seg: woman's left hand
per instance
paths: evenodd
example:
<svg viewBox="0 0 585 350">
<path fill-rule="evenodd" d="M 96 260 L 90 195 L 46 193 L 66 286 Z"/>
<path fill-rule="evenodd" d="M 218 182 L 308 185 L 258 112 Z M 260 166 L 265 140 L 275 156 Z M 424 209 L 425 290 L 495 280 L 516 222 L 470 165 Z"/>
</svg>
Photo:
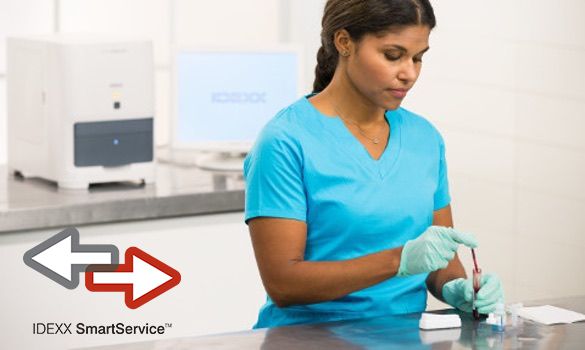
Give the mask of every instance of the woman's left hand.
<svg viewBox="0 0 585 350">
<path fill-rule="evenodd" d="M 442 289 L 442 295 L 444 300 L 450 305 L 466 312 L 472 312 L 473 308 L 473 278 L 466 279 L 462 278 L 458 278 L 445 283 Z M 500 280 L 495 274 L 484 274 L 481 279 L 480 289 L 476 296 L 475 306 L 481 314 L 487 314 L 493 312 L 497 303 L 503 301 L 503 292 Z"/>
</svg>

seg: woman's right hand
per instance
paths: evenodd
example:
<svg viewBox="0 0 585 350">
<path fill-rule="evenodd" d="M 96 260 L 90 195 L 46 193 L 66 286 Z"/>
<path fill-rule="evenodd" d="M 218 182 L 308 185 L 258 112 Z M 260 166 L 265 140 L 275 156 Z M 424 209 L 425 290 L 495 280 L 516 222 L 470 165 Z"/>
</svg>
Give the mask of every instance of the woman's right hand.
<svg viewBox="0 0 585 350">
<path fill-rule="evenodd" d="M 478 247 L 477 241 L 473 235 L 457 231 L 451 228 L 438 226 L 430 226 L 424 233 L 415 239 L 407 241 L 402 250 L 399 269 L 397 276 L 401 277 L 414 275 L 422 273 L 426 273 L 445 268 L 454 257 L 460 243 L 472 248 Z"/>
</svg>

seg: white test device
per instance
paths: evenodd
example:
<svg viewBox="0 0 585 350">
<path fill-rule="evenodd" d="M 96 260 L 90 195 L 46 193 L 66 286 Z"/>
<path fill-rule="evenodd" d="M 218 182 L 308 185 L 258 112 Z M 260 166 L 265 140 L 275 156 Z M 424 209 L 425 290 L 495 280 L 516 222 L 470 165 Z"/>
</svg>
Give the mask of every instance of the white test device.
<svg viewBox="0 0 585 350">
<path fill-rule="evenodd" d="M 7 39 L 7 96 L 8 168 L 27 177 L 40 177 L 56 182 L 60 188 L 85 189 L 92 183 L 127 181 L 141 181 L 151 184 L 154 180 L 154 85 L 153 54 L 152 43 L 148 40 L 108 38 L 61 34 L 49 36 Z"/>
<path fill-rule="evenodd" d="M 461 328 L 461 320 L 458 314 L 442 314 L 422 313 L 421 318 L 419 322 L 419 328 L 423 330 L 445 329 L 452 328 Z"/>
</svg>

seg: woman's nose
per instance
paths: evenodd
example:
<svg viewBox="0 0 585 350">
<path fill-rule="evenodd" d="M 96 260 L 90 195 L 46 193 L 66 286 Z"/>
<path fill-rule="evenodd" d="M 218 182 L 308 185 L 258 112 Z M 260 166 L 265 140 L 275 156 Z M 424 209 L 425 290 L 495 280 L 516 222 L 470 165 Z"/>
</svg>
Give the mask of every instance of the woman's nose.
<svg viewBox="0 0 585 350">
<path fill-rule="evenodd" d="M 398 79 L 405 82 L 412 82 L 417 79 L 418 73 L 418 69 L 416 63 L 411 60 L 405 60 L 405 62 L 401 65 L 400 70 L 398 73 Z"/>
</svg>

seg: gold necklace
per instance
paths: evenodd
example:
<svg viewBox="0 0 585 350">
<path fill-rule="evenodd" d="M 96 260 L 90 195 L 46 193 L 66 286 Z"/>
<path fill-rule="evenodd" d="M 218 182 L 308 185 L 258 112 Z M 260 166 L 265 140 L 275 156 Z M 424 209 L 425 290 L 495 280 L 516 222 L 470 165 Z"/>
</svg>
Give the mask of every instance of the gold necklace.
<svg viewBox="0 0 585 350">
<path fill-rule="evenodd" d="M 353 121 L 346 119 L 343 116 L 342 118 L 341 114 L 334 105 L 334 109 L 340 119 L 342 119 L 344 122 L 349 123 L 354 125 L 358 128 L 358 132 L 367 139 L 376 145 L 380 143 L 380 139 L 379 137 L 383 132 L 382 130 L 379 135 L 372 137 L 374 138 L 369 137 L 365 132 L 360 126 L 359 124 Z"/>
</svg>

